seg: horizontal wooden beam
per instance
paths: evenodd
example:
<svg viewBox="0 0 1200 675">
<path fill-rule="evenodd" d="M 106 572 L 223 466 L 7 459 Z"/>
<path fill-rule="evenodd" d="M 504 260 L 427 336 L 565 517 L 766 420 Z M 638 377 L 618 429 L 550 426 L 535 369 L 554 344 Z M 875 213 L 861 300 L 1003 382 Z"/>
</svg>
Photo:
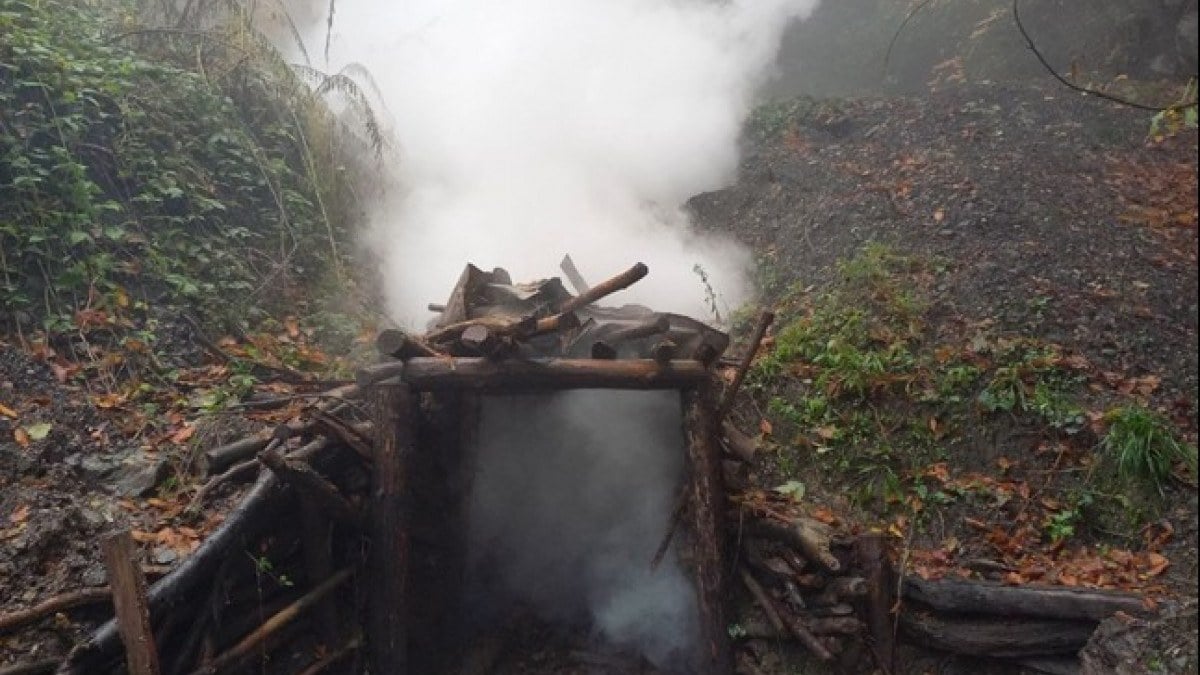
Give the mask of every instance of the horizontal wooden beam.
<svg viewBox="0 0 1200 675">
<path fill-rule="evenodd" d="M 424 390 L 454 388 L 480 390 L 578 389 L 586 388 L 607 389 L 680 389 L 693 387 L 705 381 L 711 374 L 704 364 L 693 360 L 673 360 L 661 365 L 653 360 L 538 359 L 497 361 L 485 358 L 433 358 L 415 357 L 405 362 L 399 376 L 414 389 Z"/>
</svg>

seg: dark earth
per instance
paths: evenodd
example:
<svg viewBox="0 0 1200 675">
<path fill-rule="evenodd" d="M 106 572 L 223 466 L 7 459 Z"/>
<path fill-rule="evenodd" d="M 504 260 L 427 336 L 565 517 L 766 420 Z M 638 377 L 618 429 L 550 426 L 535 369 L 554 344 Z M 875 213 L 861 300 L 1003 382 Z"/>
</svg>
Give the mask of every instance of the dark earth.
<svg viewBox="0 0 1200 675">
<path fill-rule="evenodd" d="M 1172 412 L 1192 444 L 1196 438 L 1197 342 L 1196 131 L 1149 140 L 1147 114 L 1053 87 L 980 85 L 936 92 L 928 97 L 790 101 L 760 112 L 747 131 L 745 159 L 735 185 L 696 197 L 688 204 L 701 228 L 730 231 L 757 253 L 760 285 L 769 300 L 796 284 L 819 287 L 831 280 L 835 263 L 874 241 L 931 259 L 949 261 L 947 273 L 933 287 L 935 333 L 943 340 L 969 335 L 968 327 L 988 321 L 995 331 L 1034 336 L 1063 345 L 1088 359 L 1100 371 L 1162 378 L 1150 402 Z M 211 417 L 173 451 L 145 451 L 141 439 L 122 440 L 121 413 L 99 408 L 77 388 L 63 384 L 45 361 L 24 351 L 14 336 L 0 342 L 0 402 L 20 415 L 20 425 L 50 423 L 49 432 L 23 446 L 11 440 L 19 422 L 0 413 L 0 589 L 0 615 L 57 594 L 105 584 L 96 537 L 117 522 L 151 533 L 167 525 L 201 534 L 219 517 L 219 508 L 202 517 L 179 514 L 180 479 L 196 449 L 213 446 L 257 426 L 230 416 Z M 1112 644 L 1123 657 L 1160 664 L 1160 671 L 1124 665 L 1108 672 L 1196 672 L 1197 500 L 1195 485 L 1176 485 L 1169 517 L 1176 535 L 1164 551 L 1171 563 L 1164 580 L 1171 590 L 1166 617 L 1143 625 L 1105 625 L 1101 632 L 1112 638 L 1088 651 L 1102 662 Z M 0 636 L 0 666 L 61 655 L 109 612 L 103 605 L 64 612 L 30 629 Z M 626 657 L 590 656 L 584 665 L 556 665 L 562 653 L 588 649 L 578 641 L 534 626 L 530 639 L 507 655 L 495 672 L 640 673 Z M 904 673 L 1006 672 L 994 666 L 918 651 L 904 658 Z M 187 541 L 145 541 L 149 573 L 163 574 L 187 552 Z M 200 350 L 182 334 L 177 343 L 186 363 L 203 363 Z"/>
</svg>

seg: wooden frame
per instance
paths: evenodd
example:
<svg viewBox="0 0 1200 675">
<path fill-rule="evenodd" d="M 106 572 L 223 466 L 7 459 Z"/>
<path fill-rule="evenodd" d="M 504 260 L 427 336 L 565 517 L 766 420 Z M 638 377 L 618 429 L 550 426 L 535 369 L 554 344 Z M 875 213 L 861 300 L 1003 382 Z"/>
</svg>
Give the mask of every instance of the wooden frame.
<svg viewBox="0 0 1200 675">
<path fill-rule="evenodd" d="M 372 590 L 368 599 L 368 641 L 385 643 L 368 649 L 372 672 L 407 673 L 408 661 L 403 646 L 407 638 L 404 616 L 396 616 L 395 608 L 406 607 L 405 584 L 395 582 L 407 572 L 410 496 L 401 493 L 410 482 L 406 453 L 415 454 L 420 420 L 420 392 L 432 392 L 435 397 L 447 397 L 463 412 L 479 410 L 478 394 L 581 389 L 675 390 L 680 392 L 685 444 L 686 499 L 682 500 L 682 523 L 688 528 L 686 566 L 695 588 L 701 641 L 692 660 L 699 675 L 729 675 L 733 668 L 726 602 L 729 568 L 724 536 L 725 494 L 722 479 L 715 399 L 710 386 L 712 373 L 700 361 L 680 360 L 661 363 L 651 360 L 548 359 L 495 361 L 483 358 L 414 358 L 402 363 L 380 364 L 369 376 L 376 391 L 376 427 L 381 434 L 375 472 L 385 472 L 375 479 L 370 513 L 374 563 L 365 584 Z M 473 443 L 479 419 L 477 412 L 462 417 L 458 443 Z M 474 448 L 461 448 L 453 454 L 458 462 L 475 462 Z"/>
</svg>

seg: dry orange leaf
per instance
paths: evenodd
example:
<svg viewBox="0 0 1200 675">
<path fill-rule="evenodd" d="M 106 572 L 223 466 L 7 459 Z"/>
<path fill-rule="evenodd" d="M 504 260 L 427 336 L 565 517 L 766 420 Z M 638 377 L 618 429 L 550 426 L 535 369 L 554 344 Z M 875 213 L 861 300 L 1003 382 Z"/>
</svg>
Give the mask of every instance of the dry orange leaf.
<svg viewBox="0 0 1200 675">
<path fill-rule="evenodd" d="M 188 440 L 195 434 L 196 427 L 192 425 L 189 425 L 182 428 L 171 436 L 171 441 L 177 445 L 185 443 Z"/>
<path fill-rule="evenodd" d="M 14 441 L 20 446 L 25 447 L 31 442 L 28 434 L 23 427 L 17 427 L 13 432 Z"/>
<path fill-rule="evenodd" d="M 765 436 L 769 436 L 772 434 L 773 428 L 770 422 L 766 418 L 760 419 L 760 429 L 761 433 Z"/>
<path fill-rule="evenodd" d="M 0 402 L 0 414 L 11 419 L 15 419 L 18 417 L 18 413 L 16 411 Z"/>
<path fill-rule="evenodd" d="M 30 512 L 30 508 L 27 504 L 23 504 L 16 509 L 9 517 L 10 522 L 14 524 L 20 524 L 26 521 Z"/>
</svg>

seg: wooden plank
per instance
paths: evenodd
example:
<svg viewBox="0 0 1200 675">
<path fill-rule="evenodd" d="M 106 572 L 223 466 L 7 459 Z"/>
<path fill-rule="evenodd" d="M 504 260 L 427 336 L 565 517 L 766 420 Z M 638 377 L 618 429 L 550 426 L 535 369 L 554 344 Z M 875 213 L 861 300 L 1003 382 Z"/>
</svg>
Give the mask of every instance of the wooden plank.
<svg viewBox="0 0 1200 675">
<path fill-rule="evenodd" d="M 567 277 L 572 286 L 578 294 L 582 294 L 587 293 L 590 289 L 589 285 L 582 276 L 569 254 L 565 255 L 560 264 L 560 268 Z"/>
<path fill-rule="evenodd" d="M 367 661 L 371 672 L 406 675 L 408 668 L 406 612 L 406 589 L 409 560 L 408 463 L 415 449 L 418 398 L 405 384 L 376 384 L 372 397 L 376 440 L 369 508 L 369 524 L 370 548 L 364 585 L 369 590 L 366 606 Z"/>
<path fill-rule="evenodd" d="M 127 669 L 131 675 L 160 675 L 160 666 L 149 614 L 144 575 L 136 561 L 137 552 L 130 530 L 126 529 L 105 535 L 100 542 L 112 591 L 118 629 L 125 648 Z"/>
<path fill-rule="evenodd" d="M 900 618 L 900 626 L 911 641 L 922 646 L 965 655 L 1001 658 L 1018 658 L 1073 654 L 1081 649 L 1095 630 L 1097 624 L 1093 621 L 1062 621 L 1047 619 L 988 617 L 956 615 L 943 617 L 923 612 L 903 611 Z"/>
<path fill-rule="evenodd" d="M 685 390 L 682 395 L 685 440 L 689 483 L 688 518 L 692 547 L 690 563 L 696 585 L 701 634 L 701 646 L 697 664 L 698 672 L 707 675 L 726 675 L 733 670 L 732 648 L 728 628 L 728 600 L 729 564 L 725 549 L 724 515 L 726 508 L 719 447 L 716 438 L 716 421 L 709 387 L 701 386 Z"/>
<path fill-rule="evenodd" d="M 645 264 L 639 262 L 627 270 L 593 287 L 564 303 L 558 310 L 563 313 L 570 312 L 587 306 L 611 294 L 628 287 L 647 275 L 649 270 Z"/>
<path fill-rule="evenodd" d="M 895 673 L 895 652 L 894 619 L 891 609 L 895 599 L 893 574 L 887 556 L 885 541 L 882 534 L 870 533 L 858 537 L 854 543 L 854 553 L 858 566 L 864 572 L 866 596 L 858 600 L 867 624 L 870 641 L 869 646 L 877 664 L 884 673 Z"/>
<path fill-rule="evenodd" d="M 711 374 L 703 364 L 690 360 L 674 360 L 664 364 L 649 360 L 538 359 L 497 361 L 484 358 L 461 358 L 447 359 L 413 358 L 406 362 L 403 369 L 395 369 L 391 374 L 401 374 L 404 381 L 416 390 L 451 388 L 482 390 L 610 388 L 631 389 L 679 389 L 695 386 L 707 380 Z"/>
</svg>

